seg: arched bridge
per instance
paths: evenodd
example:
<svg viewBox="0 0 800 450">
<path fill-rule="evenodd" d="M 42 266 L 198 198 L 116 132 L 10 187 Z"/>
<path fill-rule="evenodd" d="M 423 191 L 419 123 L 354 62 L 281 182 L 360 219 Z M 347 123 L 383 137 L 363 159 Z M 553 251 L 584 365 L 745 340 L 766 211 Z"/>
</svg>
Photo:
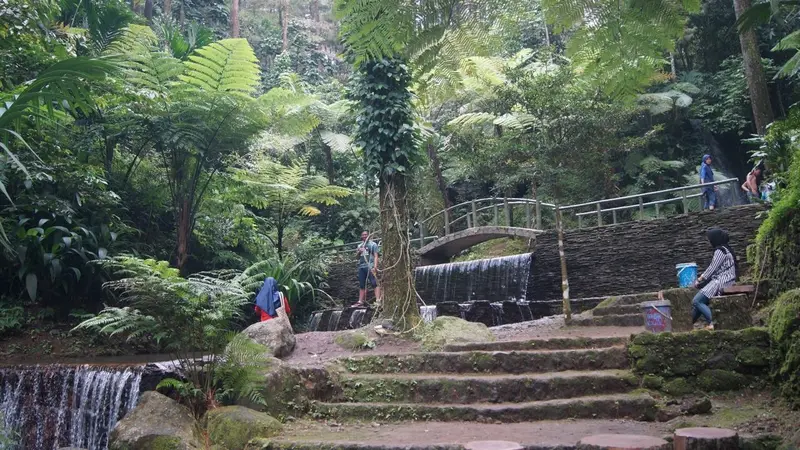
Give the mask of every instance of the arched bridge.
<svg viewBox="0 0 800 450">
<path fill-rule="evenodd" d="M 410 226 L 412 245 L 417 248 L 423 263 L 440 263 L 477 244 L 498 238 L 511 237 L 535 239 L 536 235 L 555 228 L 557 213 L 561 215 L 564 229 L 605 226 L 626 222 L 656 219 L 671 215 L 686 214 L 702 210 L 701 192 L 703 187 L 719 186 L 717 198 L 722 207 L 741 203 L 741 194 L 736 177 L 703 185 L 694 185 L 607 199 L 572 205 L 559 206 L 534 199 L 520 198 L 487 198 L 473 200 L 452 206 Z M 336 247 L 345 250 L 354 249 L 358 242 Z"/>
<path fill-rule="evenodd" d="M 536 235 L 555 228 L 557 214 L 561 214 L 564 228 L 578 228 L 613 225 L 624 222 L 655 219 L 670 215 L 685 214 L 702 210 L 702 190 L 708 184 L 681 187 L 572 205 L 560 206 L 524 198 L 491 198 L 479 199 L 455 205 L 437 213 L 413 226 L 418 252 L 424 264 L 432 264 L 446 262 L 452 257 L 473 246 L 496 238 L 513 237 L 535 239 Z M 731 178 L 712 183 L 720 188 L 718 196 L 724 206 L 739 204 L 741 196 L 737 179 Z"/>
<path fill-rule="evenodd" d="M 435 240 L 421 247 L 418 252 L 424 264 L 434 264 L 447 262 L 452 257 L 473 246 L 493 239 L 513 237 L 533 240 L 540 231 L 528 228 L 501 226 L 479 226 L 451 233 Z"/>
</svg>

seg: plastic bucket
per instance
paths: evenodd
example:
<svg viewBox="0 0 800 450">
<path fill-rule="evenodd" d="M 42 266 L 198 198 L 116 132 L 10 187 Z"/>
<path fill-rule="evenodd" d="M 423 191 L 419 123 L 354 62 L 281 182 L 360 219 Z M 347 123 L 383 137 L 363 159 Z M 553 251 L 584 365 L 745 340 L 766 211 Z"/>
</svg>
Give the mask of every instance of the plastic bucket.
<svg viewBox="0 0 800 450">
<path fill-rule="evenodd" d="M 640 304 L 644 318 L 646 330 L 653 333 L 670 332 L 672 331 L 671 303 L 669 301 L 662 300 L 658 301 L 645 302 Z"/>
<path fill-rule="evenodd" d="M 679 287 L 684 288 L 693 286 L 697 278 L 697 263 L 684 263 L 682 264 L 677 264 L 676 267 Z"/>
</svg>

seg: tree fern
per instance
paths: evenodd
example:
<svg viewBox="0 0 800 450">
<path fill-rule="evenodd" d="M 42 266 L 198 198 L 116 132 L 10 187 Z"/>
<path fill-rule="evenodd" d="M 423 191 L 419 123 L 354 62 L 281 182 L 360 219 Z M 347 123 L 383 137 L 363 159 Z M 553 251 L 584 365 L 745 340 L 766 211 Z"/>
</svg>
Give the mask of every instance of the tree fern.
<svg viewBox="0 0 800 450">
<path fill-rule="evenodd" d="M 225 39 L 197 49 L 185 63 L 186 71 L 181 77 L 185 82 L 202 90 L 213 92 L 224 92 L 250 95 L 254 93 L 260 83 L 260 71 L 257 57 L 245 39 Z"/>
</svg>

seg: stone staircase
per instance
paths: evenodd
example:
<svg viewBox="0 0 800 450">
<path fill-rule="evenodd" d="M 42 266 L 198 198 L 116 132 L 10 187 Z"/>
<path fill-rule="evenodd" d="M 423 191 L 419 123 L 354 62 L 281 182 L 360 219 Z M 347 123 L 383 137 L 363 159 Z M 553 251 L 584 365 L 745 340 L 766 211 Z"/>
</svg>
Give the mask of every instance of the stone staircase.
<svg viewBox="0 0 800 450">
<path fill-rule="evenodd" d="M 639 305 L 643 302 L 657 300 L 658 294 L 654 292 L 648 293 L 607 297 L 588 313 L 584 313 L 576 317 L 569 324 L 573 326 L 605 326 L 628 327 L 643 327 L 644 321 L 642 313 Z"/>
<path fill-rule="evenodd" d="M 376 355 L 367 355 L 341 360 L 340 393 L 331 401 L 314 405 L 313 417 L 341 421 L 416 421 L 506 423 L 571 419 L 612 419 L 653 420 L 656 412 L 655 402 L 648 394 L 635 393 L 639 380 L 631 373 L 623 338 L 564 338 L 560 339 L 498 342 L 486 344 L 449 345 L 444 352 Z"/>
</svg>

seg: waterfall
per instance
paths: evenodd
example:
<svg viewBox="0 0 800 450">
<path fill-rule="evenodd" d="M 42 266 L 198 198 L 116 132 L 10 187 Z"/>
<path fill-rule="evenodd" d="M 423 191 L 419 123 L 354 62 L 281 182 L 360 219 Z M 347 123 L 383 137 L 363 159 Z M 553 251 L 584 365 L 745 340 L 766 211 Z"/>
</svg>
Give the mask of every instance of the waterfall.
<svg viewBox="0 0 800 450">
<path fill-rule="evenodd" d="M 326 331 L 336 331 L 339 320 L 341 316 L 342 312 L 341 310 L 336 310 L 331 313 L 331 316 L 329 321 L 328 330 Z"/>
<path fill-rule="evenodd" d="M 420 313 L 424 322 L 431 322 L 435 320 L 437 316 L 437 309 L 436 305 L 428 305 L 426 306 L 420 306 Z"/>
<path fill-rule="evenodd" d="M 352 313 L 350 320 L 350 328 L 352 329 L 359 328 L 362 324 L 363 320 L 366 310 L 364 309 L 355 309 Z"/>
<path fill-rule="evenodd" d="M 322 313 L 323 312 L 319 311 L 313 313 L 311 318 L 309 327 L 309 331 L 317 331 L 317 329 L 319 325 L 322 314 Z"/>
<path fill-rule="evenodd" d="M 487 301 L 494 302 L 503 301 L 526 300 L 530 273 L 533 260 L 533 253 L 463 262 L 424 266 L 415 269 L 415 282 L 417 291 L 426 303 L 430 304 L 449 301 L 460 302 Z"/>
<path fill-rule="evenodd" d="M 4 419 L 4 427 L 14 433 L 20 449 L 31 450 L 49 450 L 67 446 L 103 450 L 107 448 L 109 432 L 123 416 L 135 406 L 138 398 L 142 373 L 140 368 L 126 368 L 83 366 L 53 366 L 8 367 L 0 369 L 0 414 Z"/>
</svg>

